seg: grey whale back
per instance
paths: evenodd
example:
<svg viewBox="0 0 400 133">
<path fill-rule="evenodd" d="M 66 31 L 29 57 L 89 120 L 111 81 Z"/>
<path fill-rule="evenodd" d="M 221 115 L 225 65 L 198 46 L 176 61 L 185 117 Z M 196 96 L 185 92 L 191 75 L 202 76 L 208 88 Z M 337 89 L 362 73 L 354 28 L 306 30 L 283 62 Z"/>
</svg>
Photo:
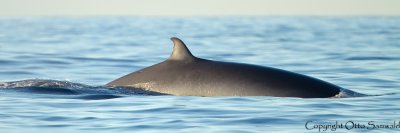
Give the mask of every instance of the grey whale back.
<svg viewBox="0 0 400 133">
<path fill-rule="evenodd" d="M 149 91 L 167 94 L 183 96 L 265 96 L 288 97 L 313 98 L 321 98 L 332 97 L 339 94 L 342 88 L 335 85 L 312 77 L 283 70 L 270 67 L 239 63 L 215 61 L 198 58 L 192 55 L 190 51 L 182 41 L 175 37 L 170 38 L 174 44 L 174 48 L 170 57 L 166 60 L 162 62 L 124 76 L 113 81 L 107 84 L 107 86 L 118 86 L 138 88 Z"/>
</svg>

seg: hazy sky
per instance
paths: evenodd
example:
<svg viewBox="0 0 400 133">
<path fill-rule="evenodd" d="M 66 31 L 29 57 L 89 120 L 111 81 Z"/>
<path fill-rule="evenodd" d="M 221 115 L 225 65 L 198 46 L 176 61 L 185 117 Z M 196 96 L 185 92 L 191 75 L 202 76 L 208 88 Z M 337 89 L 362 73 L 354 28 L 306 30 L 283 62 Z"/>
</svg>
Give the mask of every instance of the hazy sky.
<svg viewBox="0 0 400 133">
<path fill-rule="evenodd" d="M 0 16 L 40 16 L 83 15 L 125 15 L 148 16 L 186 16 L 199 15 L 203 16 L 228 15 L 400 15 L 400 0 L 0 0 Z"/>
</svg>

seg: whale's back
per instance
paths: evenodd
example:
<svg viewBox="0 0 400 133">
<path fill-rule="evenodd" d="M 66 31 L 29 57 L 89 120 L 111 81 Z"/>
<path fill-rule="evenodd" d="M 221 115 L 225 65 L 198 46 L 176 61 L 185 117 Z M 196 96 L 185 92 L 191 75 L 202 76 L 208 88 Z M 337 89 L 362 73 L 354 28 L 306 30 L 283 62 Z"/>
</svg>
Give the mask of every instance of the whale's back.
<svg viewBox="0 0 400 133">
<path fill-rule="evenodd" d="M 177 38 L 172 38 L 174 45 L 174 49 L 170 57 L 165 61 L 132 73 L 115 80 L 107 84 L 109 86 L 124 86 L 143 89 L 145 90 L 168 94 L 177 95 L 202 96 L 268 96 L 291 97 L 315 98 L 332 97 L 336 95 L 340 92 L 341 88 L 332 84 L 315 78 L 287 71 L 274 68 L 248 64 L 225 62 L 207 60 L 198 58 L 192 55 L 184 43 Z"/>
</svg>

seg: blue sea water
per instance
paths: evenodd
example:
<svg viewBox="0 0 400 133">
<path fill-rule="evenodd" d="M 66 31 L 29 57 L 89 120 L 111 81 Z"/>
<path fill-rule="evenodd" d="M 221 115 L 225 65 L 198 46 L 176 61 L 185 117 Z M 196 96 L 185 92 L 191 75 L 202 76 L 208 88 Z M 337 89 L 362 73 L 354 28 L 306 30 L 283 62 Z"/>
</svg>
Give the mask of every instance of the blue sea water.
<svg viewBox="0 0 400 133">
<path fill-rule="evenodd" d="M 141 17 L 116 16 L 112 17 L 46 17 L 0 18 L 0 132 L 152 132 L 320 132 L 363 132 L 367 131 L 382 132 L 400 132 L 400 124 L 400 17 L 184 17 Z M 184 40 L 193 54 L 199 57 L 216 60 L 248 63 L 279 68 L 315 77 L 335 84 L 347 89 L 369 95 L 362 97 L 304 99 L 300 98 L 262 97 L 206 97 L 184 96 L 157 96 L 142 94 L 125 88 L 107 88 L 101 86 L 112 80 L 129 73 L 162 61 L 169 57 L 172 50 L 172 44 L 168 38 L 176 36 Z M 382 125 L 376 128 L 372 125 Z"/>
</svg>

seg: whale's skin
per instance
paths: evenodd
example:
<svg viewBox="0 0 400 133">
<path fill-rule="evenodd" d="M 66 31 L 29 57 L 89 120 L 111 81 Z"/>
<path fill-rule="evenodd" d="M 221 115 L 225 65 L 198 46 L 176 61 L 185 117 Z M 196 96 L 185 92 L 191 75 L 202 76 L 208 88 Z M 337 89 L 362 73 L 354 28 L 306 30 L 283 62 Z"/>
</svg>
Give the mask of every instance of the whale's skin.
<svg viewBox="0 0 400 133">
<path fill-rule="evenodd" d="M 185 96 L 264 96 L 287 97 L 314 98 L 323 98 L 332 97 L 338 94 L 343 89 L 335 85 L 312 77 L 288 71 L 275 68 L 249 64 L 216 61 L 198 58 L 192 55 L 185 45 L 180 39 L 174 37 L 170 39 L 174 42 L 174 49 L 170 58 L 162 62 L 124 76 L 113 81 L 107 84 L 107 86 L 117 86 L 137 88 L 157 93 Z"/>
</svg>

